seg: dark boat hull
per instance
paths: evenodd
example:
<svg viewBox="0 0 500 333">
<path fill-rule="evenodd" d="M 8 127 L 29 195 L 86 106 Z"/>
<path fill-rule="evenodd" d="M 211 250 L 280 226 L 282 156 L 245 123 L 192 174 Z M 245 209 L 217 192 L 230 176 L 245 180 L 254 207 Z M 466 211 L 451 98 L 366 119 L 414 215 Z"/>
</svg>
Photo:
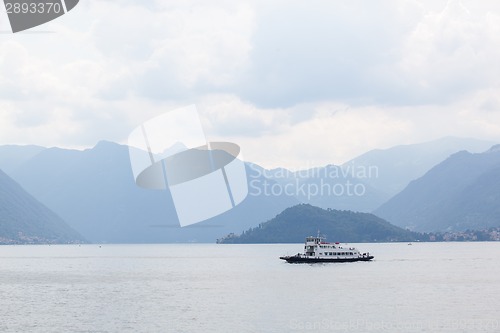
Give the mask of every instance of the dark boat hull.
<svg viewBox="0 0 500 333">
<path fill-rule="evenodd" d="M 329 263 L 334 262 L 338 263 L 347 262 L 368 261 L 372 260 L 375 256 L 366 256 L 355 258 L 314 258 L 294 256 L 283 256 L 285 257 L 280 257 L 280 259 L 285 260 L 289 263 Z"/>
</svg>

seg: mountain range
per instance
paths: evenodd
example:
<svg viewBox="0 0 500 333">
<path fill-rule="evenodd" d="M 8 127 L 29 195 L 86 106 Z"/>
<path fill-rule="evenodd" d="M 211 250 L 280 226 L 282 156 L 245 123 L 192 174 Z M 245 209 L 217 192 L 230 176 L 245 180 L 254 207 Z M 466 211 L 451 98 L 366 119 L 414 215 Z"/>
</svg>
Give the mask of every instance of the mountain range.
<svg viewBox="0 0 500 333">
<path fill-rule="evenodd" d="M 288 188 L 288 192 L 293 194 L 298 201 L 325 208 L 370 212 L 376 209 L 407 186 L 411 181 L 420 177 L 437 164 L 443 161 L 452 154 L 462 150 L 473 152 L 482 152 L 491 147 L 494 143 L 489 141 L 466 138 L 447 137 L 436 140 L 419 144 L 401 145 L 386 149 L 376 149 L 361 155 L 339 166 L 332 165 L 295 171 L 279 168 L 267 171 L 265 175 Z"/>
<path fill-rule="evenodd" d="M 0 147 L 0 169 L 8 174 L 27 161 L 42 151 L 47 148 L 44 147 L 33 145 L 17 146 L 19 145 L 5 145 Z"/>
<path fill-rule="evenodd" d="M 405 188 L 410 182 L 422 176 L 433 167 L 446 159 L 451 155 L 457 152 L 464 150 L 473 153 L 480 153 L 485 151 L 497 143 L 496 142 L 469 138 L 449 137 L 446 137 L 435 140 L 418 144 L 400 145 L 385 149 L 378 149 L 372 150 L 353 159 L 343 164 L 342 168 L 350 168 L 356 170 L 369 170 L 370 168 L 376 167 L 377 172 L 373 171 L 370 173 L 371 177 L 364 177 L 363 179 L 366 183 L 387 195 L 387 199 L 395 195 Z"/>
<path fill-rule="evenodd" d="M 500 144 L 485 152 L 475 154 L 465 151 L 457 152 L 430 170 L 423 176 L 413 181 L 402 191 L 380 207 L 374 213 L 396 225 L 418 231 L 448 231 L 496 227 L 500 226 Z"/>
<path fill-rule="evenodd" d="M 11 172 L 13 178 L 38 199 L 56 212 L 75 229 L 91 242 L 126 243 L 200 242 L 212 242 L 223 234 L 233 231 L 242 231 L 275 215 L 284 209 L 298 202 L 295 198 L 282 195 L 267 197 L 263 196 L 249 195 L 245 201 L 232 210 L 198 224 L 183 228 L 180 227 L 173 202 L 168 191 L 142 189 L 135 184 L 129 160 L 128 147 L 111 142 L 101 141 L 93 148 L 82 151 L 52 148 L 42 151 Z M 263 172 L 259 171 L 257 166 L 247 167 L 249 179 L 255 180 L 254 187 L 264 183 L 261 179 Z"/>
<path fill-rule="evenodd" d="M 185 228 L 180 228 L 173 202 L 168 191 L 148 190 L 137 187 L 132 176 L 127 146 L 101 140 L 95 147 L 84 151 L 34 146 L 0 146 L 0 169 L 4 168 L 10 176 L 39 201 L 55 212 L 71 226 L 91 242 L 128 243 L 210 242 L 229 233 L 240 233 L 274 217 L 286 208 L 302 203 L 306 203 L 324 208 L 376 213 L 399 226 L 428 231 L 440 230 L 426 227 L 426 220 L 401 219 L 389 203 L 398 197 L 397 193 L 414 180 L 422 176 L 431 168 L 459 150 L 467 149 L 473 152 L 484 151 L 492 145 L 487 141 L 449 137 L 427 143 L 401 146 L 368 152 L 340 166 L 331 165 L 293 172 L 283 168 L 267 170 L 253 163 L 245 163 L 248 176 L 249 195 L 242 203 L 232 210 L 208 220 Z M 484 184 L 471 188 L 479 198 L 484 186 L 492 186 L 492 193 L 496 187 L 481 179 Z M 411 199 L 399 203 L 401 212 L 408 208 Z M 473 208 L 484 209 L 480 198 Z M 431 180 L 425 186 L 432 186 Z M 456 199 L 465 200 L 464 196 Z"/>
<path fill-rule="evenodd" d="M 0 244 L 34 243 L 32 244 L 45 243 L 79 243 L 86 242 L 84 238 L 66 224 L 61 218 L 38 201 L 25 191 L 22 187 L 0 170 Z"/>
</svg>

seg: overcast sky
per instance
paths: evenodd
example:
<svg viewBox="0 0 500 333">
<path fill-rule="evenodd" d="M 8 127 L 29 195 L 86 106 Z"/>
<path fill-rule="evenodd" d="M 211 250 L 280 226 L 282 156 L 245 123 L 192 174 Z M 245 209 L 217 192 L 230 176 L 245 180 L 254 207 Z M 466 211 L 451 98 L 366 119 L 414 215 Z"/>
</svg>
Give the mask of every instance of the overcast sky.
<svg viewBox="0 0 500 333">
<path fill-rule="evenodd" d="M 0 144 L 29 144 L 78 148 L 94 146 L 101 139 L 124 143 L 132 130 L 146 120 L 180 106 L 196 103 L 209 139 L 230 141 L 240 145 L 245 159 L 269 167 L 283 166 L 294 168 L 343 162 L 371 149 L 431 140 L 446 136 L 474 137 L 500 142 L 500 1 L 452 0 L 307 1 L 281 0 L 249 1 L 81 0 L 79 5 L 63 17 L 25 33 L 11 34 L 4 9 L 0 16 Z"/>
</svg>

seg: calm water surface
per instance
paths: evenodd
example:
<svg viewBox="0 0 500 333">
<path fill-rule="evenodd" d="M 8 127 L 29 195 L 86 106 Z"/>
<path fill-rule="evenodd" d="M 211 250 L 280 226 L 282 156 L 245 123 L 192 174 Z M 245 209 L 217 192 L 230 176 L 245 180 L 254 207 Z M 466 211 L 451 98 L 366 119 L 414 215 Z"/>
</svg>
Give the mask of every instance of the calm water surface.
<svg viewBox="0 0 500 333">
<path fill-rule="evenodd" d="M 333 264 L 288 264 L 278 259 L 280 255 L 301 252 L 303 244 L 269 245 L 217 245 L 213 244 L 139 245 L 0 246 L 0 332 L 305 332 L 309 331 L 340 332 L 500 332 L 500 243 L 415 243 L 410 246 L 404 243 L 387 244 L 355 244 L 363 253 L 368 251 L 376 257 L 372 262 Z"/>
</svg>

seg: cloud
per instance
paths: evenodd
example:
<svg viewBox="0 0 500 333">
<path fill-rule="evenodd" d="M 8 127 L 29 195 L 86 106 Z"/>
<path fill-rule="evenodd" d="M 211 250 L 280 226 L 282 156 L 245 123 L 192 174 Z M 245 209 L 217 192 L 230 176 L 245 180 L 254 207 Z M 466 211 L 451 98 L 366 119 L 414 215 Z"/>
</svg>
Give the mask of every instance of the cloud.
<svg viewBox="0 0 500 333">
<path fill-rule="evenodd" d="M 272 109 L 265 109 L 259 108 L 250 103 L 244 101 L 234 95 L 228 94 L 224 95 L 218 94 L 207 95 L 200 99 L 198 103 L 201 116 L 208 135 L 221 138 L 226 137 L 235 137 L 233 138 L 247 137 L 254 138 L 271 133 L 275 134 L 288 129 L 288 127 L 295 121 L 294 115 L 298 112 L 294 109 L 282 109 L 278 108 Z"/>
<path fill-rule="evenodd" d="M 425 15 L 408 36 L 402 47 L 400 59 L 394 67 L 403 81 L 396 81 L 407 90 L 403 97 L 407 104 L 415 103 L 420 104 L 446 103 L 454 100 L 466 94 L 471 94 L 494 85 L 498 85 L 498 76 L 500 69 L 497 60 L 500 56 L 500 18 L 499 13 L 487 11 L 473 13 L 463 5 L 461 1 L 452 0 L 448 2 L 443 10 L 439 12 L 431 12 Z"/>
<path fill-rule="evenodd" d="M 126 80 L 136 93 L 146 98 L 165 99 L 195 96 L 205 90 L 218 89 L 233 83 L 237 78 L 239 71 L 246 65 L 251 47 L 250 38 L 253 28 L 253 9 L 245 4 L 232 4 L 221 7 L 199 3 L 192 3 L 189 7 L 181 2 L 174 2 L 165 8 L 147 8 L 137 4 L 126 6 L 122 3 L 107 3 L 103 5 L 95 5 L 101 14 L 93 26 L 93 39 L 96 46 L 106 57 L 110 57 L 128 69 L 123 77 L 116 78 L 116 82 Z"/>
<path fill-rule="evenodd" d="M 174 1 L 90 0 L 81 3 L 74 11 L 46 25 L 43 29 L 54 33 L 0 35 L 0 144 L 25 143 L 71 147 L 90 146 L 103 139 L 125 143 L 130 130 L 146 120 L 177 107 L 197 103 L 209 138 L 241 144 L 246 159 L 270 166 L 340 163 L 370 149 L 429 140 L 447 135 L 476 137 L 500 140 L 500 64 L 500 5 L 493 1 L 449 1 L 385 0 L 376 2 L 316 0 L 312 3 L 293 1 Z"/>
<path fill-rule="evenodd" d="M 274 2 L 261 10 L 257 24 L 258 28 L 253 39 L 252 62 L 240 86 L 239 94 L 256 105 L 267 107 L 288 106 L 320 100 L 336 100 L 357 104 L 419 105 L 424 104 L 445 103 L 465 94 L 472 93 L 494 83 L 500 72 L 497 63 L 500 50 L 499 16 L 500 11 L 471 4 L 470 10 L 460 1 L 452 0 L 437 6 L 427 1 L 385 1 L 370 3 L 356 1 L 344 2 L 316 1 L 316 6 L 299 2 Z"/>
<path fill-rule="evenodd" d="M 378 100 L 378 84 L 387 85 L 387 77 L 391 74 L 384 69 L 398 61 L 398 50 L 405 36 L 417 21 L 418 8 L 413 2 L 381 1 L 376 2 L 356 1 L 343 2 L 315 1 L 314 6 L 309 3 L 284 1 L 274 1 L 262 8 L 257 24 L 258 28 L 253 39 L 252 63 L 242 81 L 240 93 L 247 99 L 260 106 L 287 106 L 319 100 L 336 100 L 356 102 L 372 102 Z"/>
</svg>

